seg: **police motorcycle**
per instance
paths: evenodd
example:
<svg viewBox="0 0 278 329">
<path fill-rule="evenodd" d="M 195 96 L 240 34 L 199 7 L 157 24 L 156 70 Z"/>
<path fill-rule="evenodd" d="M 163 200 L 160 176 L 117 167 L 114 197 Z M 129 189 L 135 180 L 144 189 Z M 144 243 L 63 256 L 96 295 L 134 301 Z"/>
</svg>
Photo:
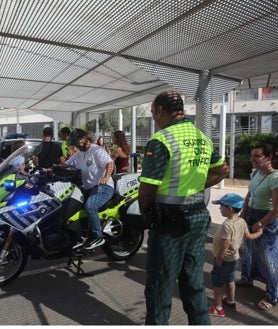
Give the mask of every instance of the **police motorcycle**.
<svg viewBox="0 0 278 329">
<path fill-rule="evenodd" d="M 76 274 L 85 273 L 81 268 L 83 255 L 89 255 L 94 251 L 82 249 L 82 243 L 86 240 L 88 223 L 86 213 L 84 209 L 84 197 L 77 184 L 80 172 L 76 168 L 56 166 L 51 173 L 46 174 L 34 166 L 30 160 L 38 143 L 29 143 L 16 151 L 0 165 L 0 286 L 15 279 L 24 269 L 29 256 L 33 259 L 56 259 L 68 257 L 68 265 L 74 265 L 76 269 Z M 139 174 L 114 174 L 115 190 L 114 195 L 104 206 L 99 209 L 101 224 L 106 243 L 101 246 L 105 254 L 115 260 L 125 260 L 130 258 L 138 251 L 142 244 L 144 236 L 144 230 L 133 225 L 133 222 L 140 222 L 141 218 L 138 204 Z M 29 176 L 23 175 L 19 169 L 15 169 L 10 165 L 12 159 L 24 152 L 25 162 L 28 168 Z"/>
</svg>

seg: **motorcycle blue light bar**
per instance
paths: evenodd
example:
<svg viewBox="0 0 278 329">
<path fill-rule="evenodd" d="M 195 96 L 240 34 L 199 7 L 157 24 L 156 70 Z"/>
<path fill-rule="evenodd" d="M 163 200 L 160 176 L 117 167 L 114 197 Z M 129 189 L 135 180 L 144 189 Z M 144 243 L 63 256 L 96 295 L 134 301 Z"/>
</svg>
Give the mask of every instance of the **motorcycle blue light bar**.
<svg viewBox="0 0 278 329">
<path fill-rule="evenodd" d="M 18 208 L 23 207 L 27 205 L 28 205 L 28 204 L 30 200 L 20 200 L 20 201 L 16 203 L 18 204 L 16 204 Z"/>
</svg>

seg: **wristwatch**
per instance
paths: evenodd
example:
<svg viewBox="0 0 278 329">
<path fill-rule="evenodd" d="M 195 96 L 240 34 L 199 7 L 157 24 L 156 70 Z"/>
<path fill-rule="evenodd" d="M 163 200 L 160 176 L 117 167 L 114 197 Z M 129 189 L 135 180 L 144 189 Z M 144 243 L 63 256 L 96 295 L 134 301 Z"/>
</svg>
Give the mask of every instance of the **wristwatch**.
<svg viewBox="0 0 278 329">
<path fill-rule="evenodd" d="M 258 221 L 257 223 L 260 228 L 264 227 L 262 226 L 264 225 L 260 222 L 262 221 Z"/>
</svg>

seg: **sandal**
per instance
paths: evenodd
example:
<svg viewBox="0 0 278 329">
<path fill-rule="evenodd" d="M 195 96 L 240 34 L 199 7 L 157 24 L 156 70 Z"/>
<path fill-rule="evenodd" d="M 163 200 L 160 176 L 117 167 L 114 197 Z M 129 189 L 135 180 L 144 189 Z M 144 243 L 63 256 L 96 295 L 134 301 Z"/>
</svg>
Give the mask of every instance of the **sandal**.
<svg viewBox="0 0 278 329">
<path fill-rule="evenodd" d="M 263 299 L 260 300 L 257 304 L 258 309 L 267 311 L 273 308 L 276 304 L 274 304 L 271 302 L 263 298 Z"/>
<path fill-rule="evenodd" d="M 243 279 L 239 279 L 235 281 L 236 286 L 246 286 L 253 287 L 253 281 L 248 281 Z"/>
</svg>

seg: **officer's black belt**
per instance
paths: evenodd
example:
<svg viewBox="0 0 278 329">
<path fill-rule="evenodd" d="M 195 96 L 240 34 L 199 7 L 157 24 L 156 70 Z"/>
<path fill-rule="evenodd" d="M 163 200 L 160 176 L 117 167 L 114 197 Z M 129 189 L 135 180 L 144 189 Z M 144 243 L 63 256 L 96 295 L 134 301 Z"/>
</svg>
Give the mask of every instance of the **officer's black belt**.
<svg viewBox="0 0 278 329">
<path fill-rule="evenodd" d="M 204 201 L 193 204 L 185 205 L 178 205 L 166 204 L 158 203 L 157 205 L 156 220 L 153 225 L 153 226 L 158 232 L 162 234 L 167 233 L 171 233 L 173 237 L 177 237 L 187 233 L 191 230 L 191 221 L 193 218 L 193 216 L 191 220 L 191 216 L 197 213 L 206 208 Z"/>
<path fill-rule="evenodd" d="M 191 214 L 199 211 L 206 208 L 206 206 L 204 202 L 203 201 L 201 202 L 193 204 L 183 205 L 164 204 L 160 203 L 158 205 L 160 210 L 164 211 L 168 213 L 172 211 L 175 212 L 183 212 Z"/>
</svg>

